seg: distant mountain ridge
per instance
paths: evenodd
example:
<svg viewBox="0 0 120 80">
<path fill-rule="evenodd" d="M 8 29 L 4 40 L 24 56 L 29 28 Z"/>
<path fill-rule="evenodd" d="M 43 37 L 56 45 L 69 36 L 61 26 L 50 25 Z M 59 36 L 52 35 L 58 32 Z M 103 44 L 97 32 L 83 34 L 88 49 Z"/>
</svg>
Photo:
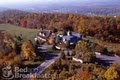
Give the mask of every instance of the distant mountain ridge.
<svg viewBox="0 0 120 80">
<path fill-rule="evenodd" d="M 0 7 L 0 12 L 6 11 L 10 9 L 8 8 Z"/>
<path fill-rule="evenodd" d="M 44 4 L 42 4 L 36 3 L 38 4 L 33 4 L 26 6 L 23 8 L 18 8 L 21 10 L 30 12 L 43 13 L 74 13 L 78 14 L 93 15 L 98 15 L 113 16 L 120 16 L 120 0 L 91 0 L 93 1 L 87 0 L 78 0 L 80 1 L 76 0 L 65 1 L 61 0 L 63 1 L 59 1 L 55 0 L 58 2 L 54 2 L 47 4 L 48 3 Z"/>
<path fill-rule="evenodd" d="M 92 5 L 88 6 L 90 5 L 86 6 L 76 5 L 74 6 L 70 5 L 72 6 L 64 5 L 60 5 L 54 4 L 54 6 L 48 5 L 50 6 L 38 6 L 29 8 L 19 9 L 21 10 L 30 12 L 43 13 L 73 13 L 77 14 L 92 15 L 98 15 L 113 16 L 118 16 L 119 15 L 120 17 L 120 5 Z M 55 6 L 57 7 L 54 7 Z"/>
<path fill-rule="evenodd" d="M 24 16 L 28 14 L 29 13 L 24 11 L 18 10 L 10 10 L 12 9 L 0 12 L 0 17 L 4 17 L 8 18 L 13 17 L 20 17 Z"/>
<path fill-rule="evenodd" d="M 73 13 L 77 14 L 92 15 L 96 15 L 103 16 L 101 15 L 110 16 L 120 16 L 120 0 L 91 0 L 93 1 L 87 0 L 78 0 L 80 1 L 76 0 L 72 0 L 68 1 L 66 0 L 62 1 L 64 0 L 61 1 L 55 0 L 55 2 L 51 1 L 50 3 L 43 3 L 45 4 L 38 3 L 19 5 L 14 5 L 16 6 L 12 5 L 14 6 L 10 9 L 17 9 L 23 11 L 37 13 Z M 0 12 L 7 10 L 10 10 L 8 9 L 0 8 Z"/>
</svg>

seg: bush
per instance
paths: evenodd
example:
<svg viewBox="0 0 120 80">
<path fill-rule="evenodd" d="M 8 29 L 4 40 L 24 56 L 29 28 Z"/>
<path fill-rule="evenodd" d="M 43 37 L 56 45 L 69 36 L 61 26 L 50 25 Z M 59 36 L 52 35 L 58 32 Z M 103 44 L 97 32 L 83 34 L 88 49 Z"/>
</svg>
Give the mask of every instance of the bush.
<svg viewBox="0 0 120 80">
<path fill-rule="evenodd" d="M 99 45 L 96 45 L 95 50 L 97 52 L 103 53 L 104 51 L 104 47 Z"/>
<path fill-rule="evenodd" d="M 89 52 L 85 54 L 83 58 L 83 61 L 86 62 L 91 63 L 89 62 L 94 62 L 96 58 L 95 54 L 93 52 Z"/>
<path fill-rule="evenodd" d="M 29 40 L 27 40 L 22 43 L 22 47 L 20 48 L 22 48 L 22 52 L 24 59 L 33 60 L 34 60 L 34 59 L 36 56 L 35 50 L 33 45 L 31 41 Z"/>
<path fill-rule="evenodd" d="M 118 49 L 116 52 L 115 50 L 115 54 L 118 56 L 120 56 L 120 51 Z"/>
</svg>

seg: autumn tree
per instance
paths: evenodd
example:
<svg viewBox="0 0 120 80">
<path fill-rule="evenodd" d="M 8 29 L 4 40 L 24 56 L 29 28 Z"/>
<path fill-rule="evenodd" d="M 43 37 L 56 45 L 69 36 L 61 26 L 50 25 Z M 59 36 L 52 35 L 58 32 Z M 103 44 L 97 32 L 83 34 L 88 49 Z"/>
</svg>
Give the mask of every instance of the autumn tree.
<svg viewBox="0 0 120 80">
<path fill-rule="evenodd" d="M 62 58 L 60 59 L 66 59 L 66 54 L 65 56 L 64 50 L 63 50 L 60 57 Z"/>
<path fill-rule="evenodd" d="M 85 52 L 89 50 L 89 47 L 87 42 L 83 41 L 79 42 L 78 42 L 75 48 L 76 55 L 77 54 L 79 54 L 81 52 Z"/>
<path fill-rule="evenodd" d="M 22 27 L 25 27 L 23 28 L 27 27 L 27 20 L 22 20 L 21 23 Z"/>
<path fill-rule="evenodd" d="M 37 80 L 39 79 L 34 76 L 32 74 L 30 77 L 30 80 Z"/>
<path fill-rule="evenodd" d="M 87 52 L 84 56 L 83 58 L 84 62 L 89 62 L 87 63 L 91 62 L 94 62 L 96 58 L 95 54 L 92 52 Z"/>
<path fill-rule="evenodd" d="M 86 23 L 85 19 L 81 18 L 80 21 L 79 25 L 78 30 L 79 33 L 83 33 L 83 34 L 87 32 L 87 27 L 85 23 Z"/>
<path fill-rule="evenodd" d="M 97 52 L 103 53 L 104 51 L 104 47 L 100 45 L 96 45 L 95 50 Z"/>
<path fill-rule="evenodd" d="M 66 79 L 72 76 L 72 75 L 73 74 L 68 71 L 62 70 L 62 71 L 59 75 L 60 78 L 62 79 Z"/>
<path fill-rule="evenodd" d="M 118 72 L 114 66 L 113 66 L 109 67 L 109 68 L 105 73 L 104 75 L 107 80 L 120 80 L 118 79 L 120 76 L 118 73 Z"/>
<path fill-rule="evenodd" d="M 118 56 L 120 56 L 120 50 L 115 50 L 115 54 Z"/>
<path fill-rule="evenodd" d="M 20 64 L 22 60 L 20 56 L 18 55 L 14 57 L 15 64 L 18 65 Z"/>
<path fill-rule="evenodd" d="M 1 33 L 2 38 L 1 36 L 0 45 L 0 52 L 5 55 L 6 55 L 12 52 L 15 52 L 16 48 L 16 46 L 14 38 L 9 34 L 5 32 L 2 34 Z"/>
<path fill-rule="evenodd" d="M 31 60 L 35 58 L 36 56 L 35 50 L 33 45 L 31 41 L 29 40 L 27 40 L 23 42 L 22 45 L 22 54 L 25 59 Z"/>
<path fill-rule="evenodd" d="M 88 70 L 85 70 L 81 72 L 76 78 L 76 79 L 81 80 L 91 80 L 89 79 L 93 76 L 92 75 Z"/>
</svg>

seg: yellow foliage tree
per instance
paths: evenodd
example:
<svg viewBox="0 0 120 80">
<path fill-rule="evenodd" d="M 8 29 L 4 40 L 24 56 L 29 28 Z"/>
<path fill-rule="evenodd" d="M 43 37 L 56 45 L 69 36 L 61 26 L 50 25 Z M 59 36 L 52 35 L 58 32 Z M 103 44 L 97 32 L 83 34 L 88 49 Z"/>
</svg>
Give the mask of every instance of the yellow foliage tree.
<svg viewBox="0 0 120 80">
<path fill-rule="evenodd" d="M 84 55 L 83 60 L 85 62 L 94 62 L 96 57 L 95 58 L 95 54 L 92 52 L 88 52 Z"/>
<path fill-rule="evenodd" d="M 111 66 L 105 73 L 104 75 L 107 80 L 118 80 L 119 76 L 119 75 L 115 67 L 113 66 Z"/>
<path fill-rule="evenodd" d="M 78 32 L 80 33 L 84 33 L 82 34 L 86 33 L 87 29 L 85 23 L 86 23 L 84 19 L 81 18 L 78 26 Z"/>
<path fill-rule="evenodd" d="M 22 53 L 24 58 L 30 60 L 34 59 L 36 56 L 36 55 L 33 44 L 32 43 L 30 40 L 27 40 L 23 42 L 22 47 Z"/>
<path fill-rule="evenodd" d="M 80 42 L 78 42 L 75 48 L 75 50 L 77 54 L 83 51 L 88 51 L 89 47 L 87 43 L 88 42 L 82 41 Z"/>
<path fill-rule="evenodd" d="M 16 43 L 13 37 L 14 36 L 12 36 L 6 32 L 5 32 L 1 34 L 0 35 L 1 35 L 0 42 L 0 53 L 5 54 L 3 55 L 8 55 L 8 53 L 15 52 L 16 48 Z"/>
</svg>

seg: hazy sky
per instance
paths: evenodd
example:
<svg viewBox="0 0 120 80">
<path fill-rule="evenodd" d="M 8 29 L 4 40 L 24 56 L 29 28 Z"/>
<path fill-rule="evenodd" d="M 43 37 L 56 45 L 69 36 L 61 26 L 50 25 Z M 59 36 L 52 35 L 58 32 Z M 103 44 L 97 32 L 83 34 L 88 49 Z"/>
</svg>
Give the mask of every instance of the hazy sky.
<svg viewBox="0 0 120 80">
<path fill-rule="evenodd" d="M 73 0 L 0 0 L 0 4 L 6 4 L 19 3 L 30 3 L 35 2 L 33 3 L 39 2 L 43 3 L 46 2 L 50 2 L 63 1 L 75 1 Z"/>
<path fill-rule="evenodd" d="M 42 2 L 49 1 L 51 0 L 0 0 L 0 3 L 1 5 L 8 4 L 21 3 L 25 3 L 28 2 L 26 3 L 33 2 L 39 2 L 37 1 Z"/>
<path fill-rule="evenodd" d="M 21 5 L 21 6 L 25 4 L 25 5 L 28 4 L 28 5 L 33 4 L 39 3 L 40 5 L 40 3 L 44 4 L 45 3 L 49 4 L 53 3 L 57 3 L 57 2 L 61 4 L 62 2 L 62 4 L 65 3 L 72 3 L 70 4 L 77 3 L 75 4 L 79 3 L 81 4 L 82 3 L 88 3 L 89 4 L 90 3 L 94 3 L 92 2 L 97 3 L 101 3 L 102 1 L 102 3 L 107 2 L 108 3 L 109 2 L 114 3 L 112 2 L 116 3 L 116 1 L 119 1 L 120 2 L 119 0 L 0 0 L 0 7 L 4 6 L 3 7 L 17 6 Z M 105 4 L 106 4 L 107 3 L 105 3 Z M 87 5 L 87 4 L 86 4 L 86 5 Z"/>
<path fill-rule="evenodd" d="M 37 3 L 37 2 L 41 3 L 52 2 L 66 2 L 77 1 L 75 2 L 80 1 L 95 1 L 93 0 L 0 0 L 0 5 L 13 4 L 14 4 L 18 3 L 16 4 L 21 3 Z"/>
<path fill-rule="evenodd" d="M 65 2 L 71 2 L 84 1 L 91 1 L 89 0 L 0 0 L 0 7 L 4 7 L 11 8 L 21 6 L 25 5 L 24 6 L 30 5 L 33 4 L 31 5 L 36 4 L 43 4 L 48 3 L 46 4 L 57 3 L 65 3 L 63 2 L 67 3 Z"/>
</svg>

